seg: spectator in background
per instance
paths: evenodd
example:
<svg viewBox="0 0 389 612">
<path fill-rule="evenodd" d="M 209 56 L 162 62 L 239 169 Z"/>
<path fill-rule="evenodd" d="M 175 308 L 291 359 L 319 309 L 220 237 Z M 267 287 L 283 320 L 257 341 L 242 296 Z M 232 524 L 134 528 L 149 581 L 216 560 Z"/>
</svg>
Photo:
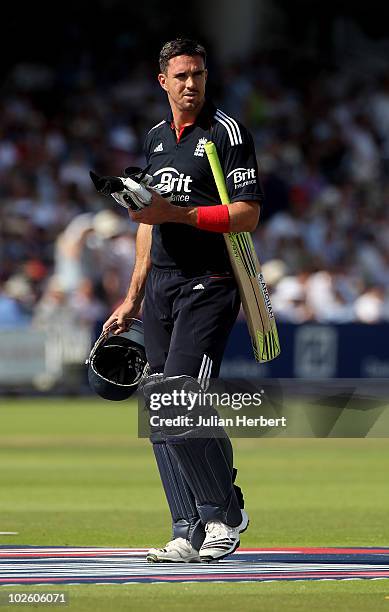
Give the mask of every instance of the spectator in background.
<svg viewBox="0 0 389 612">
<path fill-rule="evenodd" d="M 25 326 L 29 325 L 31 321 L 32 315 L 33 295 L 30 286 L 24 277 L 15 275 L 7 280 L 0 289 L 0 329 Z"/>
<path fill-rule="evenodd" d="M 354 308 L 357 321 L 364 323 L 371 324 L 381 322 L 385 317 L 385 292 L 383 287 L 376 286 L 369 288 L 361 295 L 356 299 Z"/>
</svg>

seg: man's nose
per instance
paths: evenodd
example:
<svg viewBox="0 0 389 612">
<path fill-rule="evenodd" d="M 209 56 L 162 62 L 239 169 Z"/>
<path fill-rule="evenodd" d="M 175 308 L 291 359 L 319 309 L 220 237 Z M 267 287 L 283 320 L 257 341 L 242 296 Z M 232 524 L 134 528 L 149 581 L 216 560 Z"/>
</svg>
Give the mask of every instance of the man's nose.
<svg viewBox="0 0 389 612">
<path fill-rule="evenodd" d="M 192 75 L 189 75 L 186 80 L 186 88 L 189 89 L 195 89 L 195 83 L 194 79 Z"/>
</svg>

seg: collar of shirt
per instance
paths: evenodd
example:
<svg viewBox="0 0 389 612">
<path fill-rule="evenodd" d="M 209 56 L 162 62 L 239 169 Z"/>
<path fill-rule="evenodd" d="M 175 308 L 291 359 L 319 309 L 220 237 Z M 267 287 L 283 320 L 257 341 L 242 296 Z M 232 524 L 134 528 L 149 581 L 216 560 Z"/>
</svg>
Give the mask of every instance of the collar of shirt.
<svg viewBox="0 0 389 612">
<path fill-rule="evenodd" d="M 210 127 L 212 123 L 212 119 L 216 111 L 216 108 L 212 102 L 206 99 L 204 104 L 199 114 L 193 124 L 186 126 L 185 125 L 185 129 L 189 128 L 194 125 L 202 127 L 206 129 Z M 167 124 L 174 130 L 175 128 L 173 119 L 173 115 L 171 109 L 166 117 Z"/>
</svg>

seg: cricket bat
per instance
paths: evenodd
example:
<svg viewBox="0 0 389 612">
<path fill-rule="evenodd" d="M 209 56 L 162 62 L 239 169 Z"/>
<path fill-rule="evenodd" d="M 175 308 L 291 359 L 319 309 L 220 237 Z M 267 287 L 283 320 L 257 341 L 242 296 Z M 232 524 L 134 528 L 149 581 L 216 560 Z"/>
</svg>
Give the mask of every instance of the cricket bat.
<svg viewBox="0 0 389 612">
<path fill-rule="evenodd" d="M 243 232 L 237 233 L 231 232 L 227 234 L 223 234 L 229 256 L 238 286 L 250 336 L 255 359 L 259 362 L 267 362 L 277 357 L 281 351 L 275 319 L 268 291 L 254 247 L 251 236 L 249 232 Z M 218 191 L 221 203 L 226 205 L 230 202 L 223 173 L 216 148 L 213 142 L 209 141 L 204 145 Z"/>
</svg>

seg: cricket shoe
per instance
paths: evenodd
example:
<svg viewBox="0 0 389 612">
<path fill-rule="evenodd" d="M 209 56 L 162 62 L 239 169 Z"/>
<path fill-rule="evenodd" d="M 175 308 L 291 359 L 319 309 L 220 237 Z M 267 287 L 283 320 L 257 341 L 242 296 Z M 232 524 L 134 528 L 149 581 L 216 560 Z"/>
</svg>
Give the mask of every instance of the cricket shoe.
<svg viewBox="0 0 389 612">
<path fill-rule="evenodd" d="M 146 559 L 149 563 L 161 563 L 165 562 L 182 563 L 200 562 L 201 561 L 198 550 L 194 549 L 188 540 L 180 537 L 168 542 L 164 548 L 159 549 L 153 548 L 148 551 Z"/>
<path fill-rule="evenodd" d="M 199 553 L 201 561 L 208 562 L 221 559 L 234 552 L 238 547 L 240 543 L 240 533 L 244 532 L 247 528 L 249 523 L 249 519 L 247 513 L 241 509 L 242 517 L 242 523 L 234 528 L 219 521 L 210 521 L 205 525 L 206 537 L 200 549 Z"/>
</svg>

